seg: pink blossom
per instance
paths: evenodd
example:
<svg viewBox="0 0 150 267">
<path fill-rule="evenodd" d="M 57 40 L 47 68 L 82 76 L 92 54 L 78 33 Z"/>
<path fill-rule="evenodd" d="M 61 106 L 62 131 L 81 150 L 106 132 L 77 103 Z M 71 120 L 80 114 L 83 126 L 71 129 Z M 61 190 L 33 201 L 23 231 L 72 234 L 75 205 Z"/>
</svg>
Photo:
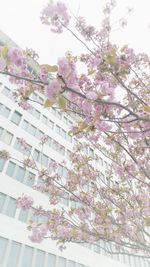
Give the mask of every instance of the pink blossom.
<svg viewBox="0 0 150 267">
<path fill-rule="evenodd" d="M 96 121 L 95 126 L 99 131 L 103 132 L 111 130 L 112 127 L 110 127 L 112 126 L 107 123 L 102 121 Z"/>
<path fill-rule="evenodd" d="M 10 155 L 8 151 L 4 150 L 1 150 L 0 153 L 0 159 L 9 160 L 10 159 Z"/>
<path fill-rule="evenodd" d="M 15 65 L 19 67 L 20 66 L 22 66 L 24 61 L 24 57 L 21 49 L 20 49 L 16 47 L 12 47 L 14 48 L 10 48 L 8 52 L 8 57 L 10 61 L 10 63 Z"/>
<path fill-rule="evenodd" d="M 54 79 L 56 80 L 53 80 L 50 84 L 45 86 L 45 93 L 48 98 L 53 102 L 57 101 L 56 100 L 57 95 L 58 95 L 61 90 L 61 86 L 59 82 L 57 81 L 59 80 Z"/>
<path fill-rule="evenodd" d="M 83 100 L 82 103 L 82 107 L 83 111 L 86 115 L 90 115 L 92 110 L 92 106 L 87 100 Z"/>
<path fill-rule="evenodd" d="M 48 80 L 48 71 L 46 67 L 41 67 L 39 75 L 40 80 L 46 83 Z"/>
<path fill-rule="evenodd" d="M 61 77 L 62 76 L 68 87 L 73 87 L 77 85 L 78 80 L 76 71 L 76 67 L 74 62 L 68 60 L 67 58 L 63 57 L 58 60 L 58 73 Z"/>
<path fill-rule="evenodd" d="M 49 137 L 47 135 L 43 135 L 40 139 L 41 143 L 43 144 L 47 142 Z"/>
<path fill-rule="evenodd" d="M 22 101 L 18 104 L 22 109 L 27 110 L 31 109 L 31 105 L 28 103 L 24 101 Z"/>
<path fill-rule="evenodd" d="M 68 14 L 67 9 L 64 3 L 60 2 L 55 3 L 51 2 L 47 5 L 47 7 L 42 11 L 42 15 L 41 17 L 42 23 L 47 25 L 51 25 L 51 31 L 55 32 L 56 33 L 60 33 L 63 31 L 63 27 L 64 27 L 68 26 L 70 18 L 70 17 Z"/>
<path fill-rule="evenodd" d="M 5 59 L 1 57 L 0 60 L 0 71 L 3 71 L 6 67 L 6 60 Z"/>
<path fill-rule="evenodd" d="M 48 229 L 47 225 L 43 224 L 45 225 L 41 225 L 39 226 L 33 223 L 33 225 L 31 227 L 32 231 L 32 235 L 30 236 L 29 237 L 29 238 L 32 242 L 41 243 L 45 236 L 47 235 Z"/>
<path fill-rule="evenodd" d="M 97 95 L 96 92 L 92 91 L 88 91 L 90 92 L 87 92 L 86 97 L 91 100 L 96 100 L 97 99 Z"/>
<path fill-rule="evenodd" d="M 22 209 L 25 210 L 29 209 L 33 204 L 33 198 L 29 196 L 23 194 L 21 198 L 20 196 L 17 200 L 17 207 Z"/>
</svg>

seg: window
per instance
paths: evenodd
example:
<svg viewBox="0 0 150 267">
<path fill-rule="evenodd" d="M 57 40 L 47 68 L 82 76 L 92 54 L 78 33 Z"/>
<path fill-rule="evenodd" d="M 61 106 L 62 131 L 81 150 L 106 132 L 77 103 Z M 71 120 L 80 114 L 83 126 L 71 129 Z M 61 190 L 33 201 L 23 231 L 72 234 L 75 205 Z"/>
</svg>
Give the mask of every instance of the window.
<svg viewBox="0 0 150 267">
<path fill-rule="evenodd" d="M 6 169 L 6 174 L 11 177 L 13 177 L 16 165 L 12 162 L 10 161 L 8 164 L 7 171 Z"/>
<path fill-rule="evenodd" d="M 33 108 L 32 114 L 35 118 L 40 119 L 40 112 L 37 110 Z"/>
<path fill-rule="evenodd" d="M 17 242 L 13 241 L 12 242 L 9 255 L 8 257 L 8 261 L 6 266 L 9 267 L 16 267 L 18 263 L 19 257 L 21 246 L 21 244 Z"/>
<path fill-rule="evenodd" d="M 51 110 L 53 115 L 56 116 L 56 109 L 52 108 Z"/>
<path fill-rule="evenodd" d="M 26 171 L 26 175 L 24 183 L 25 184 L 28 186 L 32 187 L 34 183 L 35 179 L 35 174 L 31 173 L 33 172 Z"/>
<path fill-rule="evenodd" d="M 42 122 L 45 124 L 47 124 L 47 120 L 48 120 L 46 116 L 43 115 L 42 118 Z"/>
<path fill-rule="evenodd" d="M 5 86 L 2 91 L 3 94 L 7 96 L 9 96 L 10 92 L 10 89 Z"/>
<path fill-rule="evenodd" d="M 10 109 L 1 104 L 0 110 L 0 114 L 4 116 L 6 118 L 8 118 L 11 111 Z"/>
<path fill-rule="evenodd" d="M 29 145 L 28 146 L 25 150 L 19 141 L 19 138 L 16 138 L 16 140 L 14 144 L 14 148 L 25 155 L 28 156 L 30 155 L 32 147 Z"/>
<path fill-rule="evenodd" d="M 69 150 L 67 150 L 67 154 L 66 155 L 68 159 L 70 159 L 71 153 L 71 151 Z"/>
<path fill-rule="evenodd" d="M 94 157 L 94 152 L 92 148 L 89 148 L 89 153 L 90 157 L 94 158 L 92 157 Z"/>
<path fill-rule="evenodd" d="M 28 214 L 29 214 L 29 210 L 25 210 L 21 209 L 19 215 L 18 219 L 23 222 L 27 222 Z"/>
<path fill-rule="evenodd" d="M 35 267 L 43 267 L 44 265 L 45 252 L 41 250 L 37 249 L 37 253 L 36 258 Z"/>
<path fill-rule="evenodd" d="M 17 171 L 16 172 L 15 179 L 19 181 L 19 182 L 23 182 L 24 181 L 25 173 L 26 172 L 25 169 L 21 168 L 23 167 L 17 166 Z"/>
<path fill-rule="evenodd" d="M 3 129 L 3 131 L 1 135 L 1 140 L 5 143 L 9 145 L 10 145 L 13 137 L 13 136 L 14 135 L 9 132 Z"/>
<path fill-rule="evenodd" d="M 56 133 L 60 134 L 60 128 L 57 124 L 55 128 Z"/>
<path fill-rule="evenodd" d="M 44 154 L 42 154 L 41 156 L 42 162 L 42 166 L 43 164 L 46 168 L 48 164 L 48 156 L 47 156 Z"/>
<path fill-rule="evenodd" d="M 63 167 L 63 177 L 67 178 L 68 175 L 68 171 L 66 167 Z"/>
<path fill-rule="evenodd" d="M 58 151 L 59 143 L 58 145 L 58 141 L 57 143 L 54 139 L 52 143 L 52 148 L 57 151 Z"/>
<path fill-rule="evenodd" d="M 63 118 L 62 117 L 62 113 L 61 112 L 56 110 L 56 117 L 59 119 Z"/>
<path fill-rule="evenodd" d="M 1 127 L 0 128 L 0 137 L 1 137 L 4 129 Z"/>
<path fill-rule="evenodd" d="M 65 130 L 61 129 L 60 131 L 60 135 L 64 138 L 66 139 L 66 134 Z"/>
<path fill-rule="evenodd" d="M 35 148 L 34 152 L 33 157 L 34 160 L 40 162 L 41 157 L 41 153 L 37 150 Z"/>
<path fill-rule="evenodd" d="M 67 135 L 67 139 L 66 137 L 67 141 L 71 143 L 72 141 L 72 135 L 71 137 L 68 133 Z"/>
<path fill-rule="evenodd" d="M 33 252 L 33 248 L 29 246 L 25 245 L 22 257 L 21 266 L 22 267 L 30 267 L 32 264 Z"/>
<path fill-rule="evenodd" d="M 59 151 L 61 155 L 65 155 L 65 147 L 61 145 L 59 145 Z"/>
<path fill-rule="evenodd" d="M 22 124 L 22 128 L 27 131 L 29 126 L 29 124 L 25 119 Z"/>
<path fill-rule="evenodd" d="M 65 196 L 60 198 L 62 199 L 60 200 L 62 204 L 63 204 L 67 206 L 69 205 L 69 193 L 66 192 L 64 195 Z"/>
<path fill-rule="evenodd" d="M 48 253 L 47 262 L 47 263 L 46 267 L 55 267 L 55 266 L 56 262 L 55 264 L 56 260 L 56 256 L 52 254 Z"/>
<path fill-rule="evenodd" d="M 66 267 L 66 259 L 62 257 L 58 257 L 58 266 L 65 267 Z"/>
<path fill-rule="evenodd" d="M 37 130 L 35 135 L 37 139 L 41 139 L 44 134 L 43 132 L 38 129 Z"/>
<path fill-rule="evenodd" d="M 0 193 L 0 212 L 2 213 L 4 205 L 6 199 L 6 195 L 2 193 Z"/>
<path fill-rule="evenodd" d="M 0 173 L 3 169 L 5 164 L 5 160 L 4 159 L 0 159 Z"/>
<path fill-rule="evenodd" d="M 63 175 L 63 166 L 59 164 L 58 169 L 58 175 L 61 175 L 59 176 Z"/>
<path fill-rule="evenodd" d="M 48 139 L 46 143 L 47 145 L 51 146 L 52 142 L 52 138 L 50 137 L 48 137 Z"/>
<path fill-rule="evenodd" d="M 6 238 L 0 237 L 0 266 L 3 266 L 3 262 L 5 255 L 7 247 L 8 240 Z"/>
<path fill-rule="evenodd" d="M 11 217 L 15 217 L 16 207 L 16 200 L 14 198 L 10 197 L 8 197 L 8 203 L 5 211 L 4 214 Z"/>
<path fill-rule="evenodd" d="M 53 122 L 50 120 L 48 120 L 48 125 L 52 130 L 54 127 L 54 122 Z"/>
<path fill-rule="evenodd" d="M 74 262 L 70 260 L 68 262 L 68 267 L 75 267 L 75 262 Z"/>
<path fill-rule="evenodd" d="M 36 127 L 32 126 L 34 125 L 30 125 L 29 124 L 28 131 L 31 135 L 35 136 L 36 131 Z"/>
<path fill-rule="evenodd" d="M 64 116 L 63 120 L 66 125 L 67 123 L 67 118 L 65 117 Z"/>
<path fill-rule="evenodd" d="M 15 111 L 12 116 L 11 119 L 11 121 L 17 125 L 19 125 L 20 122 L 22 117 L 22 114 L 18 113 L 20 112 Z"/>
</svg>

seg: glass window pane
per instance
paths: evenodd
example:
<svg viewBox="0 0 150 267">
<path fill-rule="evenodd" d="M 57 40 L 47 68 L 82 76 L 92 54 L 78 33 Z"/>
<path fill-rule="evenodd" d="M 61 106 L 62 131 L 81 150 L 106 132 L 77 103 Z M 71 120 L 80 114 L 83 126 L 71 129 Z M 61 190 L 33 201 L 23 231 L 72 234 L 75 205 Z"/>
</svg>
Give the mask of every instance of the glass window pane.
<svg viewBox="0 0 150 267">
<path fill-rule="evenodd" d="M 56 111 L 56 117 L 60 119 L 62 118 L 62 113 L 60 111 Z"/>
<path fill-rule="evenodd" d="M 4 106 L 3 105 L 0 111 L 0 114 L 4 116 L 6 118 L 8 118 L 11 110 L 8 108 Z"/>
<path fill-rule="evenodd" d="M 28 214 L 29 214 L 29 210 L 25 210 L 21 209 L 19 214 L 19 218 L 18 219 L 23 222 L 27 222 Z"/>
<path fill-rule="evenodd" d="M 43 164 L 46 168 L 48 164 L 48 156 L 47 156 L 44 154 L 42 154 L 41 158 L 42 156 L 42 166 Z"/>
<path fill-rule="evenodd" d="M 13 136 L 12 134 L 6 131 L 6 133 L 5 131 L 2 137 L 3 142 L 9 145 L 10 145 L 12 140 Z"/>
<path fill-rule="evenodd" d="M 24 181 L 24 185 L 25 184 L 28 186 L 32 187 L 34 183 L 35 179 L 35 174 L 32 173 L 28 171 L 26 171 L 26 177 Z"/>
<path fill-rule="evenodd" d="M 48 120 L 48 125 L 52 130 L 54 127 L 54 122 L 53 122 L 50 120 Z"/>
<path fill-rule="evenodd" d="M 29 246 L 26 245 L 24 249 L 21 263 L 21 267 L 30 267 L 32 264 L 33 252 L 33 248 Z"/>
<path fill-rule="evenodd" d="M 36 138 L 41 139 L 44 134 L 43 132 L 37 129 L 36 134 L 35 133 Z"/>
<path fill-rule="evenodd" d="M 29 125 L 28 130 L 28 132 L 34 136 L 35 136 L 36 130 L 36 129 L 33 125 Z"/>
<path fill-rule="evenodd" d="M 3 210 L 4 205 L 6 197 L 6 195 L 2 193 L 0 193 L 0 212 L 4 211 Z"/>
<path fill-rule="evenodd" d="M 14 163 L 10 161 L 8 164 L 7 171 L 6 169 L 6 174 L 11 177 L 13 177 L 16 165 L 15 163 L 14 165 Z"/>
<path fill-rule="evenodd" d="M 20 112 L 15 111 L 12 116 L 11 119 L 11 121 L 17 125 L 19 125 L 19 124 L 21 120 L 22 114 L 18 113 Z"/>
<path fill-rule="evenodd" d="M 8 257 L 8 261 L 6 266 L 9 267 L 16 267 L 19 259 L 20 250 L 21 248 L 21 244 L 17 242 L 13 241 L 12 242 L 9 255 Z"/>
<path fill-rule="evenodd" d="M 72 135 L 71 137 L 68 133 L 67 136 L 67 141 L 71 143 L 72 141 Z"/>
<path fill-rule="evenodd" d="M 58 257 L 58 266 L 65 267 L 66 267 L 66 259 L 62 257 Z"/>
<path fill-rule="evenodd" d="M 68 267 L 75 267 L 75 262 L 74 262 L 70 260 L 68 262 Z"/>
<path fill-rule="evenodd" d="M 47 124 L 47 117 L 43 115 L 42 118 L 42 122 L 45 124 Z"/>
<path fill-rule="evenodd" d="M 23 182 L 25 174 L 25 169 L 23 169 L 23 168 L 18 166 L 15 176 L 15 179 L 21 182 Z"/>
<path fill-rule="evenodd" d="M 38 150 L 34 150 L 33 158 L 35 161 L 39 161 L 40 156 L 40 152 Z"/>
<path fill-rule="evenodd" d="M 29 124 L 25 119 L 22 124 L 22 128 L 25 130 L 27 130 L 29 125 Z"/>
<path fill-rule="evenodd" d="M 8 240 L 6 238 L 0 237 L 0 266 L 2 266 L 6 251 L 7 247 Z"/>
<path fill-rule="evenodd" d="M 63 138 L 66 138 L 66 134 L 65 130 L 61 129 L 60 134 Z"/>
<path fill-rule="evenodd" d="M 9 217 L 14 217 L 15 216 L 16 208 L 16 200 L 14 198 L 10 197 L 9 196 L 8 203 L 7 207 L 4 213 L 6 215 L 11 216 Z"/>
<path fill-rule="evenodd" d="M 60 128 L 57 124 L 55 128 L 56 133 L 60 134 Z"/>
<path fill-rule="evenodd" d="M 40 112 L 35 109 L 34 108 L 32 114 L 35 118 L 40 119 Z"/>
<path fill-rule="evenodd" d="M 4 129 L 1 127 L 0 128 L 0 137 L 1 137 Z"/>
<path fill-rule="evenodd" d="M 3 169 L 6 161 L 4 159 L 0 159 L 0 173 Z"/>
<path fill-rule="evenodd" d="M 55 267 L 56 257 L 55 255 L 48 253 L 47 263 L 46 267 Z"/>
<path fill-rule="evenodd" d="M 10 93 L 10 89 L 6 87 L 4 87 L 2 91 L 3 94 L 7 96 L 9 96 Z"/>
<path fill-rule="evenodd" d="M 35 213 L 35 209 L 34 208 L 30 208 L 29 215 L 28 221 L 29 220 L 30 220 L 34 222 L 35 222 L 37 217 L 36 217 Z"/>
<path fill-rule="evenodd" d="M 35 267 L 43 267 L 44 265 L 45 252 L 41 250 L 38 249 L 37 252 L 36 256 Z"/>
</svg>

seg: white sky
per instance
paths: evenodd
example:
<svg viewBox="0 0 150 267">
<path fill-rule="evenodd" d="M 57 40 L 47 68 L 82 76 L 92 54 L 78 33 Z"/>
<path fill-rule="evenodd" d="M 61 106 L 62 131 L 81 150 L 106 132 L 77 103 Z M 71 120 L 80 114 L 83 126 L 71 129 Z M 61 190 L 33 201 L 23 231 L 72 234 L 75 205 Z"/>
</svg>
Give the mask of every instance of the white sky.
<svg viewBox="0 0 150 267">
<path fill-rule="evenodd" d="M 55 34 L 52 34 L 47 26 L 41 24 L 40 17 L 40 13 L 42 9 L 49 0 L 0 0 L 0 29 L 10 37 L 20 46 L 23 48 L 33 48 L 40 54 L 40 62 L 43 63 L 55 64 L 57 62 L 57 58 L 63 56 L 67 49 L 79 54 L 83 49 L 82 45 L 68 33 L 59 35 Z M 115 19 L 121 17 L 125 14 L 127 5 L 134 7 L 134 12 L 130 16 L 128 20 L 128 27 L 124 30 L 114 32 L 114 39 L 121 44 L 128 44 L 139 51 L 149 52 L 150 44 L 150 29 L 148 29 L 148 24 L 150 24 L 150 18 L 149 14 L 150 10 L 150 0 L 118 0 L 118 7 L 115 13 Z M 101 9 L 106 0 L 66 0 L 72 10 L 76 15 L 79 9 L 79 15 L 84 15 L 87 19 L 89 23 L 99 24 L 101 20 Z"/>
</svg>

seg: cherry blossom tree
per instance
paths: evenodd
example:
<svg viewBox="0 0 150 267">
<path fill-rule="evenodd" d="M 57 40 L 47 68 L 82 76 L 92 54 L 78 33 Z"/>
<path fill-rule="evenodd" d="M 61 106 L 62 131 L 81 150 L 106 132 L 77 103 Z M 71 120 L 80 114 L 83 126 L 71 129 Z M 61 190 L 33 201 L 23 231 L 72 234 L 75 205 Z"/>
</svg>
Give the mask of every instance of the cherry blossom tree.
<svg viewBox="0 0 150 267">
<path fill-rule="evenodd" d="M 150 259 L 150 162 L 149 158 L 150 140 L 150 101 L 149 97 L 150 89 L 150 59 L 148 55 L 143 53 L 136 54 L 134 50 L 127 45 L 120 47 L 110 41 L 111 29 L 111 14 L 116 5 L 115 1 L 111 0 L 103 8 L 104 18 L 99 31 L 92 25 L 87 25 L 83 17 L 74 17 L 75 25 L 74 31 L 70 25 L 71 17 L 65 4 L 61 2 L 50 2 L 43 10 L 41 16 L 42 23 L 48 26 L 55 33 L 59 34 L 66 30 L 85 47 L 87 52 L 77 56 L 67 52 L 65 57 L 59 58 L 56 67 L 47 64 L 39 65 L 37 70 L 29 68 L 29 62 L 37 60 L 37 54 L 32 50 L 23 51 L 17 47 L 6 48 L 8 47 L 0 47 L 0 73 L 8 76 L 11 82 L 17 84 L 17 89 L 13 94 L 19 105 L 25 110 L 30 109 L 33 100 L 31 98 L 33 92 L 42 93 L 45 97 L 43 108 L 55 107 L 74 118 L 74 124 L 69 133 L 76 138 L 77 143 L 70 156 L 70 164 L 63 162 L 67 169 L 66 178 L 61 176 L 58 163 L 52 162 L 45 168 L 39 168 L 31 156 L 24 158 L 23 163 L 24 167 L 30 169 L 34 168 L 41 182 L 33 188 L 49 195 L 50 209 L 45 211 L 42 207 L 37 207 L 36 212 L 37 217 L 44 216 L 46 223 L 30 222 L 28 227 L 31 233 L 29 238 L 34 242 L 39 242 L 48 237 L 58 241 L 59 247 L 63 248 L 65 243 L 70 242 L 98 244 L 101 239 L 113 247 L 106 249 L 107 253 L 114 254 L 118 253 L 122 254 L 135 255 Z M 33 199 L 29 196 L 24 195 L 18 199 L 17 206 L 26 209 L 33 205 Z M 99 150 L 110 163 L 105 172 L 105 180 L 101 174 L 101 168 L 99 156 Z M 61 208 L 58 204 L 62 198 L 71 200 L 73 204 L 70 208 Z M 7 160 L 12 156 L 6 151 L 1 151 L 0 157 Z M 90 146 L 97 153 L 92 157 L 87 154 L 86 149 Z M 43 150 L 47 142 L 47 136 L 42 137 L 40 144 Z M 84 64 L 84 73 L 78 73 L 78 63 Z M 28 149 L 28 145 L 25 140 L 19 140 L 24 150 Z M 125 26 L 126 20 L 120 20 L 121 26 Z"/>
</svg>

